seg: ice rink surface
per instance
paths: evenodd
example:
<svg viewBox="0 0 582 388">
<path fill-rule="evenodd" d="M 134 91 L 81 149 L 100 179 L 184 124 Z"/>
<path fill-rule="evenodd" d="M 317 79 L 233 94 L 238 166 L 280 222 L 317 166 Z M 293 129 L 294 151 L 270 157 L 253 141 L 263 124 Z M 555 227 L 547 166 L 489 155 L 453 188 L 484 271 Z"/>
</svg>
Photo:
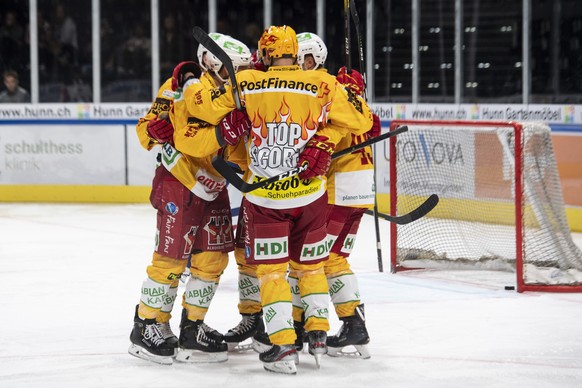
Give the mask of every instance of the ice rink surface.
<svg viewBox="0 0 582 388">
<path fill-rule="evenodd" d="M 230 354 L 228 362 L 217 364 L 189 364 L 157 365 L 130 356 L 127 352 L 134 310 L 153 248 L 155 228 L 155 211 L 148 205 L 77 205 L 0 203 L 0 284 L 3 327 L 0 336 L 0 387 L 14 388 L 19 387 L 220 387 L 225 388 L 254 387 L 448 387 L 552 387 L 567 388 L 582 387 L 582 294 L 524 293 L 503 290 L 505 285 L 515 285 L 514 273 L 479 271 L 411 271 L 394 275 L 388 272 L 388 224 L 382 224 L 385 273 L 378 272 L 372 217 L 365 215 L 351 260 L 352 266 L 359 278 L 362 298 L 365 303 L 372 358 L 367 360 L 324 357 L 319 371 L 310 355 L 301 352 L 297 376 L 284 376 L 265 372 L 255 352 Z M 231 259 L 206 319 L 209 325 L 224 333 L 241 319 L 236 307 L 238 298 L 236 264 Z M 172 325 L 177 334 L 181 307 L 176 303 Z M 331 309 L 332 335 L 341 326 Z M 573 234 L 577 245 L 582 247 L 582 234 Z"/>
</svg>

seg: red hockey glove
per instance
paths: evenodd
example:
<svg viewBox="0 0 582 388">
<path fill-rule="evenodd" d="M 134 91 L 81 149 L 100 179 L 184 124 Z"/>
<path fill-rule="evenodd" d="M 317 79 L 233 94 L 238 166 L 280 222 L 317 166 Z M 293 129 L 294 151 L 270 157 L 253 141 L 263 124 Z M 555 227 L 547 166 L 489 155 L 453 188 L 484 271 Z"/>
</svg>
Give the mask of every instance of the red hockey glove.
<svg viewBox="0 0 582 388">
<path fill-rule="evenodd" d="M 189 61 L 185 61 L 180 63 L 174 68 L 172 76 L 172 90 L 176 90 L 183 87 L 186 81 L 191 78 L 199 78 L 203 72 L 197 63 Z"/>
<path fill-rule="evenodd" d="M 373 138 L 379 136 L 381 133 L 381 124 L 379 116 L 373 113 L 372 112 L 373 122 L 372 126 L 370 129 L 366 134 L 367 138 Z"/>
<path fill-rule="evenodd" d="M 262 71 L 266 71 L 266 68 L 261 58 L 258 50 L 257 50 L 251 55 L 250 64 L 250 68 L 256 70 Z"/>
<path fill-rule="evenodd" d="M 356 70 L 352 69 L 350 73 L 346 73 L 346 66 L 339 68 L 338 74 L 336 78 L 340 83 L 344 85 L 358 95 L 362 95 L 364 91 L 364 81 L 362 75 Z"/>
<path fill-rule="evenodd" d="M 298 164 L 301 166 L 307 163 L 308 165 L 307 169 L 299 174 L 299 177 L 303 180 L 310 179 L 321 175 L 325 175 L 329 169 L 331 162 L 331 157 L 334 151 L 335 145 L 327 141 L 329 139 L 323 136 L 315 135 L 308 142 L 300 155 Z"/>
<path fill-rule="evenodd" d="M 246 111 L 234 110 L 228 114 L 216 128 L 216 133 L 218 141 L 221 146 L 227 145 L 236 145 L 240 138 L 248 134 L 252 125 Z"/>
<path fill-rule="evenodd" d="M 156 141 L 161 144 L 168 142 L 172 142 L 173 138 L 174 129 L 170 121 L 166 118 L 161 118 L 164 116 L 160 115 L 154 118 L 148 122 L 147 127 L 147 132 L 148 136 Z"/>
</svg>

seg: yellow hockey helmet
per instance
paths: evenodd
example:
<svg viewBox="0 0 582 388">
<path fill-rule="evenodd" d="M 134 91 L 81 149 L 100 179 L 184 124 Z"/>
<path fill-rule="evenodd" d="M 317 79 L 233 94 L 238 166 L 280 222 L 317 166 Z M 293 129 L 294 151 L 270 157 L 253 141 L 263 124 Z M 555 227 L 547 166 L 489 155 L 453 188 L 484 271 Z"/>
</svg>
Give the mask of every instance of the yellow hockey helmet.
<svg viewBox="0 0 582 388">
<path fill-rule="evenodd" d="M 298 44 L 295 31 L 289 26 L 283 25 L 285 26 L 272 26 L 265 30 L 260 38 L 258 46 L 262 57 L 265 58 L 268 51 L 270 58 L 297 58 Z"/>
</svg>

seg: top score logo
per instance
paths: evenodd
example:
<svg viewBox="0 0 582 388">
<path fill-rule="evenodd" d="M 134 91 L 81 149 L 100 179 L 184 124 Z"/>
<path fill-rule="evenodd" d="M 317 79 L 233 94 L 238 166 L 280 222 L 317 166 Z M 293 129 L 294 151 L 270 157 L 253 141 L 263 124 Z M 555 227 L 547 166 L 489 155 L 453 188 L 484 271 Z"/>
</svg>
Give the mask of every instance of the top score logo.
<svg viewBox="0 0 582 388">
<path fill-rule="evenodd" d="M 257 113 L 252 120 L 250 155 L 252 166 L 264 171 L 258 173 L 272 173 L 276 170 L 287 170 L 297 167 L 300 152 L 312 135 L 316 132 L 320 119 L 324 120 L 327 105 L 323 105 L 321 114 L 313 115 L 310 111 L 303 113 L 298 113 L 291 119 L 291 110 L 284 98 L 274 119 L 266 120 Z"/>
<path fill-rule="evenodd" d="M 288 168 L 296 167 L 298 160 L 300 148 L 296 146 L 306 142 L 302 138 L 302 126 L 296 123 L 280 123 L 270 122 L 265 124 L 268 130 L 267 134 L 267 138 L 263 140 L 267 147 L 254 148 L 250 156 L 254 165 L 264 169 L 267 168 L 277 168 L 282 166 Z"/>
</svg>

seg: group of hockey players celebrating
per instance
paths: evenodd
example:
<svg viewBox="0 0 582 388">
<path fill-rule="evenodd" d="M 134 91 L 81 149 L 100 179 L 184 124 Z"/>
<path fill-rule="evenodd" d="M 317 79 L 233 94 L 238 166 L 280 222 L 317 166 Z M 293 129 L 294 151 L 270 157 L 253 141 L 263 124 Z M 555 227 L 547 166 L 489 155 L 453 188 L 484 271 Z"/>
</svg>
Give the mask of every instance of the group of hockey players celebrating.
<svg viewBox="0 0 582 388">
<path fill-rule="evenodd" d="M 364 83 L 360 72 L 343 68 L 333 77 L 324 67 L 328 51 L 324 43 L 315 33 L 297 33 L 289 26 L 271 26 L 261 34 L 256 53 L 251 53 L 245 44 L 227 35 L 215 33 L 208 34 L 228 55 L 233 65 L 239 92 L 234 94 L 227 69 L 216 55 L 202 45 L 198 46 L 197 61 L 182 62 L 176 66 L 171 77 L 161 87 L 147 115 L 140 119 L 136 129 L 141 145 L 148 150 L 160 149 L 150 200 L 157 213 L 156 245 L 135 313 L 129 354 L 164 365 L 179 362 L 219 362 L 228 360 L 228 351 L 254 349 L 267 371 L 295 375 L 298 355 L 305 345 L 319 366 L 322 355 L 370 357 L 367 347 L 369 341 L 357 281 L 348 261 L 362 215 L 374 201 L 372 151 L 367 147 L 333 160 L 332 154 L 380 134 L 380 122 L 363 99 Z M 238 271 L 240 323 L 223 334 L 207 325 L 204 320 L 228 262 L 228 253 L 234 250 Z M 246 193 L 241 204 L 237 227 L 233 228 L 226 181 L 211 163 L 216 154 L 239 167 L 246 182 L 253 183 L 278 175 L 298 166 L 304 166 L 302 172 Z M 172 331 L 169 323 L 181 276 L 190 270 L 183 296 L 179 338 Z M 328 311 L 330 298 L 342 325 L 338 333 L 329 337 Z M 351 195 L 357 186 L 359 195 Z"/>
</svg>

